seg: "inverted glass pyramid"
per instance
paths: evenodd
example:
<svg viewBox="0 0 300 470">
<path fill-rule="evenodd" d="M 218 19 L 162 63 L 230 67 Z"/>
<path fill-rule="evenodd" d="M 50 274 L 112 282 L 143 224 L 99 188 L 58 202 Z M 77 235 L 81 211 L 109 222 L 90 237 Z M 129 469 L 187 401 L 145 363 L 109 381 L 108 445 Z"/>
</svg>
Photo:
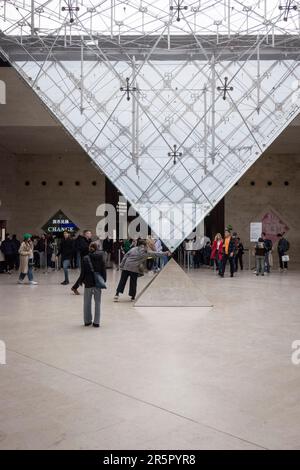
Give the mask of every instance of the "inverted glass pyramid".
<svg viewBox="0 0 300 470">
<path fill-rule="evenodd" d="M 300 87 L 299 59 L 300 55 L 299 14 L 297 2 L 257 1 L 151 1 L 138 1 L 66 2 L 53 1 L 44 4 L 40 1 L 25 2 L 5 2 L 6 10 L 2 11 L 0 47 L 3 53 L 58 119 L 87 152 L 96 165 L 105 173 L 160 238 L 173 250 L 199 223 L 299 112 L 298 91 Z"/>
</svg>

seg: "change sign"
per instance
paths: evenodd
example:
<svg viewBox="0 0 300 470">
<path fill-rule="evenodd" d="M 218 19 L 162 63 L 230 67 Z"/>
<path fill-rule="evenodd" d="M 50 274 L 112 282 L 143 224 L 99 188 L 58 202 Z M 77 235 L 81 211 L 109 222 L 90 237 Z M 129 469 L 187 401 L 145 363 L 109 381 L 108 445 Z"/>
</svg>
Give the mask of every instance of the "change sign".
<svg viewBox="0 0 300 470">
<path fill-rule="evenodd" d="M 60 210 L 52 217 L 48 220 L 48 221 L 42 228 L 43 231 L 47 234 L 52 234 L 54 235 L 66 231 L 73 233 L 77 232 L 79 229 L 75 223 Z"/>
</svg>

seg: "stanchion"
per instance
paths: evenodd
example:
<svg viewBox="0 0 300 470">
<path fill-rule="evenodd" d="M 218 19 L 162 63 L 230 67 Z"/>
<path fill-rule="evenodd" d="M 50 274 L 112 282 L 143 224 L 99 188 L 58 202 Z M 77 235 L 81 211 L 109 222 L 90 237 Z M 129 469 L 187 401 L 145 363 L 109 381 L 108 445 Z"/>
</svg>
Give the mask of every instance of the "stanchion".
<svg viewBox="0 0 300 470">
<path fill-rule="evenodd" d="M 119 247 L 118 252 L 118 266 L 117 271 L 121 270 L 120 269 L 121 257 L 121 251 Z"/>
</svg>

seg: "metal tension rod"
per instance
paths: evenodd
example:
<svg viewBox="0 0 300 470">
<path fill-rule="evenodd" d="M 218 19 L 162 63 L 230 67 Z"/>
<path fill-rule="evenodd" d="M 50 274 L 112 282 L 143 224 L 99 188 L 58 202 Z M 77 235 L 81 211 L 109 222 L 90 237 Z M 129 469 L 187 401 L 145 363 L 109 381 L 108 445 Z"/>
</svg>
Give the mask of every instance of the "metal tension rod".
<svg viewBox="0 0 300 470">
<path fill-rule="evenodd" d="M 170 11 L 171 11 L 175 10 L 177 13 L 177 19 L 176 19 L 179 23 L 180 19 L 180 15 L 181 11 L 186 10 L 189 8 L 186 6 L 182 6 L 183 0 L 180 3 L 180 0 L 178 0 L 177 5 L 175 2 L 175 6 L 170 6 Z"/>
<path fill-rule="evenodd" d="M 182 152 L 178 152 L 177 150 L 177 146 L 175 143 L 173 146 L 173 150 L 172 152 L 168 152 L 168 156 L 171 157 L 173 157 L 173 164 L 175 165 L 177 162 L 177 158 L 181 157 L 182 156 Z"/>
<path fill-rule="evenodd" d="M 121 86 L 120 91 L 122 91 L 126 92 L 127 96 L 127 101 L 131 100 L 130 99 L 130 92 L 134 92 L 138 90 L 137 89 L 134 85 L 134 87 L 130 87 L 129 82 L 129 78 L 126 78 L 126 87 L 122 87 Z"/>
<path fill-rule="evenodd" d="M 223 93 L 223 100 L 226 100 L 226 96 L 229 91 L 233 91 L 233 87 L 231 85 L 229 88 L 228 83 L 228 77 L 225 77 L 224 82 L 224 86 L 222 87 L 218 86 L 217 89 L 218 91 L 222 91 Z"/>
<path fill-rule="evenodd" d="M 78 12 L 79 11 L 79 7 L 77 6 L 73 6 L 71 2 L 71 0 L 68 0 L 67 5 L 67 7 L 64 7 L 64 6 L 60 9 L 63 11 L 68 11 L 70 15 L 70 19 L 69 21 L 70 23 L 74 23 L 75 19 L 74 21 L 73 13 L 74 11 Z"/>
<path fill-rule="evenodd" d="M 284 16 L 283 20 L 286 21 L 288 20 L 288 16 L 290 11 L 293 10 L 297 11 L 296 10 L 298 9 L 297 5 L 290 5 L 292 4 L 292 0 L 287 0 L 285 5 L 284 6 L 282 5 L 279 6 L 279 10 L 283 10 L 284 12 Z"/>
</svg>

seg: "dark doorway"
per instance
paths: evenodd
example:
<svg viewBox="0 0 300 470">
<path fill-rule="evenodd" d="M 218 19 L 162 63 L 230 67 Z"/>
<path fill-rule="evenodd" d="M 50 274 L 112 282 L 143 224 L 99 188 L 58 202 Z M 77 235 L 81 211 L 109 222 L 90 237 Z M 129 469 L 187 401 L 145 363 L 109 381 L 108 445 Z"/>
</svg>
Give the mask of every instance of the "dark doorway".
<svg viewBox="0 0 300 470">
<path fill-rule="evenodd" d="M 211 211 L 209 215 L 205 219 L 205 235 L 209 237 L 212 240 L 218 232 L 219 233 L 224 234 L 225 224 L 225 199 L 223 198 Z"/>
</svg>

